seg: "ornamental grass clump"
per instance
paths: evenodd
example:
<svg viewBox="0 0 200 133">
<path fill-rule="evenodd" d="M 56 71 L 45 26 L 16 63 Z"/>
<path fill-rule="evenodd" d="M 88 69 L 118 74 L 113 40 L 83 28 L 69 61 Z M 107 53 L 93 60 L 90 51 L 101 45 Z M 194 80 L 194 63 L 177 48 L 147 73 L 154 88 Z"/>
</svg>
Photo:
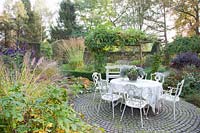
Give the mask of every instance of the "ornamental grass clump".
<svg viewBox="0 0 200 133">
<path fill-rule="evenodd" d="M 77 69 L 82 69 L 84 67 L 84 63 L 83 59 L 85 47 L 84 43 L 84 39 L 80 38 L 71 38 L 67 40 L 61 40 L 57 41 L 52 44 L 53 49 L 54 59 L 60 61 L 61 63 L 65 63 L 69 65 L 70 69 L 74 70 Z"/>
<path fill-rule="evenodd" d="M 21 69 L 17 69 L 12 71 L 6 67 L 1 61 L 0 64 L 0 132 L 11 133 L 20 133 L 29 132 L 33 133 L 46 132 L 64 132 L 68 133 L 73 132 L 82 132 L 86 133 L 91 131 L 91 127 L 83 122 L 77 117 L 78 115 L 67 102 L 67 94 L 66 89 L 60 88 L 57 87 L 52 80 L 55 78 L 55 71 L 51 71 L 51 74 L 46 74 L 50 69 L 54 69 L 56 64 L 55 62 L 47 64 L 42 67 L 43 59 L 40 59 L 37 63 L 34 59 L 30 62 L 28 53 L 24 58 L 23 64 Z"/>
<path fill-rule="evenodd" d="M 65 54 L 67 61 L 67 62 L 71 67 L 73 69 L 78 69 L 83 68 L 84 64 L 83 63 L 83 59 L 85 47 L 84 44 L 84 39 L 78 38 L 74 39 L 76 38 L 70 38 L 69 40 L 65 40 L 63 46 L 62 44 L 62 48 L 65 50 Z"/>
</svg>

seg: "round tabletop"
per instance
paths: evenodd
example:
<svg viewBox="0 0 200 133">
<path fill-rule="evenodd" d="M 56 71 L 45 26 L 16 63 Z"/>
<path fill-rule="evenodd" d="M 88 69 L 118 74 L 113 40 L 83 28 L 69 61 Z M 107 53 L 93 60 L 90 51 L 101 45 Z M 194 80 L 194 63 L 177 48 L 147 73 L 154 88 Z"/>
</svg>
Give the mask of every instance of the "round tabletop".
<svg viewBox="0 0 200 133">
<path fill-rule="evenodd" d="M 138 87 L 139 88 L 150 88 L 154 87 L 152 88 L 157 87 L 161 87 L 162 89 L 162 83 L 155 81 L 152 80 L 138 79 L 135 81 L 131 81 L 127 78 L 116 78 L 118 79 L 113 79 L 109 82 L 111 83 L 117 85 L 115 84 L 123 85 L 123 86 L 128 84 L 132 84 Z"/>
<path fill-rule="evenodd" d="M 152 80 L 138 79 L 135 81 L 131 81 L 127 78 L 118 78 L 116 79 L 112 79 L 110 82 L 111 87 L 112 85 L 112 91 L 118 93 L 123 94 L 121 93 L 126 94 L 126 85 L 131 84 L 135 85 L 137 87 L 142 89 L 142 97 L 146 100 L 147 100 L 149 104 L 152 108 L 153 112 L 155 112 L 155 109 L 158 104 L 159 99 L 162 94 L 163 90 L 162 83 L 155 81 Z"/>
</svg>

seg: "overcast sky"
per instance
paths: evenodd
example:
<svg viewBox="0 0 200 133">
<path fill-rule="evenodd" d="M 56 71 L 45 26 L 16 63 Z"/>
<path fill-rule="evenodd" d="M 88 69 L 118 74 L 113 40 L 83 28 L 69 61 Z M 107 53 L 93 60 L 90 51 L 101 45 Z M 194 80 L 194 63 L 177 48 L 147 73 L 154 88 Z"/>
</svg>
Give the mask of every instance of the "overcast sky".
<svg viewBox="0 0 200 133">
<path fill-rule="evenodd" d="M 59 3 L 62 1 L 60 0 L 44 0 L 46 4 L 46 5 L 50 10 L 50 11 L 54 13 L 55 12 L 59 10 Z M 172 31 L 168 31 L 168 37 L 169 41 L 172 41 L 172 37 L 176 36 L 175 35 L 175 31 L 173 29 Z M 7 0 L 0 0 L 0 14 L 2 13 L 3 9 L 4 2 Z M 168 21 L 168 23 L 172 24 L 174 21 L 170 16 L 167 21 Z M 55 22 L 57 15 L 58 14 L 54 14 L 53 19 L 54 23 Z M 36 0 L 30 0 L 32 5 L 33 6 Z M 12 1 L 16 1 L 18 0 L 14 0 Z"/>
<path fill-rule="evenodd" d="M 47 5 L 47 6 L 50 10 L 54 12 L 54 11 L 58 10 L 59 6 L 59 4 L 61 0 L 44 0 Z M 3 6 L 6 0 L 0 0 L 0 12 L 1 14 L 3 10 Z M 30 0 L 32 5 L 34 5 L 35 1 L 36 0 Z M 16 1 L 18 0 L 14 0 L 12 1 Z"/>
</svg>

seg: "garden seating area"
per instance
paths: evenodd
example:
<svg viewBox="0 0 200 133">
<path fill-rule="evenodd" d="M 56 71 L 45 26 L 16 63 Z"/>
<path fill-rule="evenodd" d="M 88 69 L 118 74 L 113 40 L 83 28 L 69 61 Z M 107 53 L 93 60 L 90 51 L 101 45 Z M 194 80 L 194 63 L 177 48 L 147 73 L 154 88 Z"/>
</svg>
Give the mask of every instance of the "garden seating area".
<svg viewBox="0 0 200 133">
<path fill-rule="evenodd" d="M 107 67 L 107 72 L 108 80 L 102 80 L 101 74 L 96 72 L 92 75 L 94 83 L 95 95 L 99 91 L 98 97 L 93 97 L 93 100 L 88 100 L 91 99 L 91 94 L 85 95 L 80 96 L 80 98 L 74 100 L 75 104 L 75 110 L 82 113 L 86 118 L 84 119 L 93 124 L 98 125 L 102 127 L 108 132 L 131 132 L 131 130 L 136 131 L 160 131 L 167 132 L 171 127 L 170 131 L 175 132 L 200 132 L 200 116 L 199 109 L 192 105 L 184 101 L 179 99 L 184 83 L 184 79 L 178 83 L 176 87 L 169 87 L 168 86 L 169 90 L 163 90 L 164 78 L 168 78 L 159 72 L 156 72 L 150 75 L 150 80 L 146 79 L 147 78 L 142 79 L 139 73 L 142 69 L 135 66 L 120 65 L 122 66 Z M 193 121 L 194 117 L 197 120 L 192 124 L 187 125 L 187 129 L 178 129 L 177 125 L 183 121 L 187 123 Z M 120 75 L 112 77 L 110 81 L 109 69 L 119 69 L 120 67 L 120 72 L 114 72 L 116 73 L 120 73 Z M 134 69 L 139 70 L 136 78 L 132 79 L 128 73 L 134 74 L 136 73 L 131 73 Z M 194 111 L 195 116 L 190 114 L 189 119 L 187 117 L 185 120 L 185 113 L 190 112 L 190 109 Z M 85 106 L 89 108 L 86 112 L 83 110 Z M 102 99 L 105 100 L 104 105 L 102 105 Z M 130 121 L 135 121 L 132 123 L 126 124 Z M 141 123 L 140 127 L 138 126 L 139 120 Z M 125 121 L 122 120 L 125 115 Z M 86 105 L 82 104 L 83 100 Z M 194 127 L 192 125 L 198 123 Z M 123 111 L 121 110 L 123 105 Z M 147 117 L 143 117 L 144 114 Z M 161 118 L 164 116 L 166 118 Z M 120 106 L 118 105 L 120 102 Z M 125 111 L 127 107 L 127 111 Z M 152 124 L 150 124 L 152 120 Z M 133 129 L 126 129 L 131 128 Z M 126 76 L 127 74 L 128 78 Z"/>
<path fill-rule="evenodd" d="M 97 77 L 95 78 L 94 83 L 97 83 L 94 90 L 97 86 L 99 93 L 95 91 L 97 97 L 93 98 L 93 93 L 79 95 L 79 97 L 74 99 L 74 109 L 78 112 L 84 115 L 84 120 L 91 124 L 97 125 L 104 128 L 106 132 L 123 132 L 135 132 L 139 131 L 150 132 L 175 132 L 179 133 L 186 132 L 200 132 L 200 109 L 197 107 L 187 102 L 183 99 L 179 99 L 182 89 L 184 85 L 184 80 L 178 82 L 176 86 L 172 87 L 169 87 L 169 90 L 163 90 L 164 79 L 164 75 L 161 73 L 156 73 L 150 74 L 150 80 L 146 79 L 137 78 L 137 81 L 131 81 L 126 77 L 120 72 L 124 77 L 108 80 L 102 80 L 98 73 L 95 73 Z M 148 89 L 152 86 L 154 86 L 156 90 L 147 94 L 152 98 L 153 95 L 162 93 L 157 100 L 160 101 L 159 102 L 155 113 L 155 107 L 151 106 L 150 102 L 153 102 L 145 99 L 144 94 L 143 87 Z M 110 97 L 110 100 L 106 100 L 105 102 L 102 102 L 102 92 L 106 87 L 111 90 L 105 94 L 111 94 L 118 95 L 118 98 Z M 150 82 L 148 84 L 144 82 L 141 85 L 135 84 L 142 81 Z M 137 92 L 142 92 L 136 95 L 139 99 L 135 101 L 134 94 L 139 93 Z M 128 99 L 130 100 L 132 99 L 134 103 L 128 103 Z M 108 68 L 117 68 L 116 66 Z M 116 89 L 121 87 L 122 90 Z M 155 87 L 157 83 L 159 87 Z M 130 69 L 132 67 L 126 67 Z M 138 100 L 142 100 L 141 103 Z M 140 86 L 140 88 L 135 87 Z M 147 102 L 144 104 L 145 100 Z M 109 87 L 106 86 L 109 84 Z M 127 81 L 127 85 L 125 84 Z M 119 102 L 115 101 L 119 100 Z"/>
<path fill-rule="evenodd" d="M 200 0 L 116 0 L 0 0 L 0 133 L 122 133 L 145 132 L 150 133 L 164 132 L 175 133 L 200 133 L 200 11 Z"/>
<path fill-rule="evenodd" d="M 148 115 L 148 119 L 143 118 L 144 127 L 143 128 L 141 127 L 140 118 L 140 113 L 138 109 L 133 109 L 133 116 L 131 110 L 131 109 L 127 107 L 123 117 L 123 120 L 121 122 L 120 120 L 122 112 L 120 110 L 120 104 L 118 104 L 115 108 L 115 115 L 114 120 L 112 114 L 112 109 L 111 104 L 109 108 L 109 104 L 105 102 L 102 102 L 99 113 L 97 113 L 98 106 L 100 101 L 100 95 L 97 95 L 97 96 L 93 102 L 93 93 L 88 93 L 90 94 L 84 94 L 79 96 L 78 98 L 74 99 L 74 108 L 77 112 L 82 113 L 83 116 L 84 114 L 84 120 L 88 123 L 93 125 L 97 125 L 105 129 L 106 132 L 113 133 L 137 132 L 143 132 L 141 131 L 148 132 L 173 132 L 180 133 L 185 132 L 196 133 L 200 132 L 200 115 L 199 108 L 181 99 L 177 104 L 176 113 L 176 120 L 174 120 L 173 113 L 173 105 L 169 103 L 165 103 L 161 109 L 159 114 L 155 114 L 150 110 L 149 109 Z"/>
</svg>

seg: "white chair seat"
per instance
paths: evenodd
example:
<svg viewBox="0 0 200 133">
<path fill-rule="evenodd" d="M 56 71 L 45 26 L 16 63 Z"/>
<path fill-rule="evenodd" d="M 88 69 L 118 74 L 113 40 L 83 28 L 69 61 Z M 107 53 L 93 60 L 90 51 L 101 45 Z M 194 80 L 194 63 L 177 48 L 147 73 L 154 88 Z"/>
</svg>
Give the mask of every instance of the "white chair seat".
<svg viewBox="0 0 200 133">
<path fill-rule="evenodd" d="M 122 99 L 122 96 L 115 94 L 108 93 L 103 95 L 102 94 L 102 99 L 108 101 L 116 101 L 120 99 L 121 97 Z"/>
<path fill-rule="evenodd" d="M 100 86 L 99 88 L 98 86 L 94 89 L 99 90 L 100 90 Z"/>
<path fill-rule="evenodd" d="M 176 97 L 172 95 L 168 94 L 164 94 L 159 98 L 166 100 L 167 101 L 169 101 L 174 102 L 172 101 L 178 102 L 179 101 L 179 97 Z"/>
<path fill-rule="evenodd" d="M 143 108 L 148 104 L 147 101 L 138 99 L 133 98 L 135 99 L 127 99 L 125 103 L 127 106 L 135 108 Z"/>
<path fill-rule="evenodd" d="M 126 86 L 127 94 L 125 96 L 125 104 L 121 117 L 120 121 L 122 120 L 126 107 L 127 106 L 131 107 L 132 113 L 133 116 L 133 108 L 137 108 L 140 109 L 140 113 L 141 123 L 142 129 L 143 127 L 142 111 L 143 108 L 143 111 L 147 118 L 148 109 L 149 111 L 149 105 L 147 110 L 146 113 L 144 107 L 149 104 L 148 103 L 146 100 L 142 99 L 143 90 L 142 89 L 137 87 L 134 85 L 129 84 L 127 85 Z"/>
<path fill-rule="evenodd" d="M 101 80 L 102 81 L 98 82 L 99 87 L 101 88 L 100 90 L 101 98 L 99 104 L 98 110 L 97 112 L 99 113 L 101 102 L 102 100 L 107 101 L 112 103 L 113 118 L 114 120 L 114 110 L 115 104 L 116 106 L 119 102 L 114 103 L 114 102 L 119 100 L 122 99 L 122 96 L 118 95 L 113 93 L 113 89 L 110 85 L 110 84 L 106 82 Z M 121 109 L 121 106 L 120 107 Z"/>
<path fill-rule="evenodd" d="M 176 107 L 174 106 L 176 106 L 176 102 L 180 101 L 179 100 L 179 97 L 181 93 L 184 82 L 184 78 L 182 81 L 178 83 L 176 88 L 174 87 L 167 87 L 171 89 L 167 91 L 164 91 L 164 93 L 160 98 L 162 103 L 164 101 L 169 101 L 173 103 L 173 107 L 174 121 L 176 118 L 175 119 L 175 114 L 176 110 L 175 112 Z"/>
</svg>

